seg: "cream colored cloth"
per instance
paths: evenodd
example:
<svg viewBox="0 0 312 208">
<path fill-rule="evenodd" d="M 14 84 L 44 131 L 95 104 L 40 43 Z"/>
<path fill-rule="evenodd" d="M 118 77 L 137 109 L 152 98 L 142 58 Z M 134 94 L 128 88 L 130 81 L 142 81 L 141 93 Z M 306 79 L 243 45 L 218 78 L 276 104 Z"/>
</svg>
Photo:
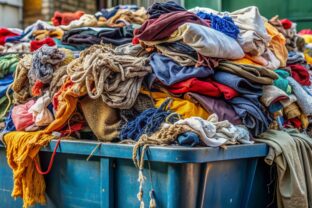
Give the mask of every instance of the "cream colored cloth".
<svg viewBox="0 0 312 208">
<path fill-rule="evenodd" d="M 80 20 L 75 20 L 69 23 L 71 24 L 67 25 L 62 25 L 59 27 L 63 30 L 70 30 L 75 28 L 86 27 L 93 27 L 97 26 L 97 20 L 95 16 L 93 15 L 87 14 L 85 14 L 78 19 Z"/>
<path fill-rule="evenodd" d="M 235 24 L 239 27 L 240 33 L 238 39 L 238 41 L 245 53 L 248 53 L 254 56 L 262 55 L 265 51 L 271 38 L 268 34 L 265 27 L 264 22 L 261 16 L 257 7 L 251 6 L 252 7 L 247 7 L 233 12 L 229 14 L 233 20 Z"/>
<path fill-rule="evenodd" d="M 225 120 L 226 121 L 218 121 L 218 116 L 215 114 L 211 114 L 206 121 L 199 117 L 192 117 L 177 121 L 174 125 L 187 125 L 193 129 L 200 137 L 201 141 L 208 146 L 215 147 L 220 146 L 227 143 L 232 144 L 237 143 L 237 141 L 248 141 L 250 140 L 248 131 L 245 128 L 232 125 L 229 121 Z"/>
<path fill-rule="evenodd" d="M 178 28 L 169 38 L 159 41 L 141 41 L 145 44 L 151 46 L 165 42 L 173 42 L 181 40 L 185 44 L 191 47 L 199 53 L 204 56 L 216 58 L 233 59 L 238 59 L 243 58 L 245 54 L 242 49 L 239 45 L 236 40 L 218 31 L 208 27 L 192 23 L 185 23 Z"/>
<path fill-rule="evenodd" d="M 260 99 L 261 102 L 267 107 L 269 107 L 272 103 L 273 105 L 274 100 L 275 100 L 280 97 L 284 97 L 283 101 L 285 101 L 285 102 L 289 100 L 289 98 L 288 96 L 284 91 L 273 85 L 265 85 L 261 88 L 263 89 L 263 93 Z M 281 101 L 280 99 L 279 101 Z"/>
<path fill-rule="evenodd" d="M 51 103 L 51 99 L 48 94 L 49 93 L 45 93 L 42 97 L 38 98 L 34 105 L 32 105 L 30 109 L 27 111 L 30 113 L 32 113 L 33 117 L 34 122 L 35 120 L 35 125 L 38 126 L 46 126 L 50 124 L 54 119 L 53 115 L 52 114 L 48 108 L 47 108 L 50 103 Z"/>
</svg>

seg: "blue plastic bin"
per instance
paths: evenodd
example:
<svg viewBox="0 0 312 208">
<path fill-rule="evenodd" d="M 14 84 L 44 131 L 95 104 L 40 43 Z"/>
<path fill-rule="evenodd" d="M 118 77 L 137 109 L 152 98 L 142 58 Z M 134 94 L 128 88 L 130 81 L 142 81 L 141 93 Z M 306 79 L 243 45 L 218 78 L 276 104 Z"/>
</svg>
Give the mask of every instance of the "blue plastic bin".
<svg viewBox="0 0 312 208">
<path fill-rule="evenodd" d="M 267 153 L 268 148 L 265 144 L 257 144 L 253 145 L 240 145 L 230 146 L 226 149 L 205 147 L 201 148 L 169 147 L 151 147 L 146 155 L 151 165 L 152 184 L 155 191 L 155 196 L 157 207 L 179 208 L 193 208 L 197 207 L 222 208 L 231 207 L 235 208 L 250 207 L 264 207 L 272 200 L 268 197 L 266 186 L 268 182 L 265 175 L 268 171 L 263 169 L 267 166 L 259 163 Z M 67 208 L 76 208 L 80 207 L 95 208 L 121 207 L 119 208 L 139 207 L 139 203 L 136 197 L 139 186 L 137 181 L 138 173 L 131 159 L 133 145 L 110 144 L 104 143 L 96 150 L 93 157 L 88 161 L 86 159 L 98 143 L 87 141 L 62 141 L 56 155 L 52 171 L 46 176 L 48 207 Z M 1 207 L 8 208 L 22 207 L 22 199 L 11 199 L 12 184 L 12 172 L 7 164 L 4 147 L 0 145 L 0 197 Z M 43 149 L 40 154 L 42 163 L 42 170 L 46 169 L 56 142 L 52 141 L 49 146 Z M 146 179 L 144 186 L 144 201 L 147 208 L 149 204 L 149 191 L 151 187 L 148 164 L 146 161 L 144 172 Z"/>
</svg>

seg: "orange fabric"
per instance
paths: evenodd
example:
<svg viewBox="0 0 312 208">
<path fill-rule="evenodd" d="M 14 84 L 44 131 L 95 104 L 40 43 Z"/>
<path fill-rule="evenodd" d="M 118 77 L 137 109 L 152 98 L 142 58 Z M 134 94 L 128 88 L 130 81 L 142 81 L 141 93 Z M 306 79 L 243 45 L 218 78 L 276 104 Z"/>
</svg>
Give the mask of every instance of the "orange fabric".
<svg viewBox="0 0 312 208">
<path fill-rule="evenodd" d="M 235 60 L 233 60 L 229 61 L 237 64 L 253 65 L 256 66 L 262 66 L 262 64 L 259 64 L 253 61 L 250 57 L 251 56 L 246 55 L 244 58 Z"/>
<path fill-rule="evenodd" d="M 285 67 L 286 65 L 287 60 L 288 56 L 288 52 L 286 46 L 286 40 L 284 36 L 273 26 L 267 22 L 265 22 L 265 26 L 268 34 L 271 36 L 271 40 L 269 43 L 269 49 L 274 53 L 276 57 L 280 62 L 280 67 Z"/>
</svg>

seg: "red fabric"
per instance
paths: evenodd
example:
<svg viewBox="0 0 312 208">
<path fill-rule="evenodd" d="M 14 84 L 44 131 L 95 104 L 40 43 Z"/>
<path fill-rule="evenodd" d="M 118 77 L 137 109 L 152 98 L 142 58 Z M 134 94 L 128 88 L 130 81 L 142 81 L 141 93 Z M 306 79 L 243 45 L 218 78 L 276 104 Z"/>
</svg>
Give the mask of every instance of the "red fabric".
<svg viewBox="0 0 312 208">
<path fill-rule="evenodd" d="M 284 125 L 284 127 L 289 127 L 293 126 L 295 128 L 301 129 L 302 125 L 302 123 L 300 119 L 298 118 L 294 118 L 287 120 Z"/>
<path fill-rule="evenodd" d="M 284 19 L 280 20 L 281 23 L 282 24 L 284 29 L 286 29 L 286 30 L 291 28 L 292 26 L 292 21 L 291 21 L 288 19 Z"/>
<path fill-rule="evenodd" d="M 14 33 L 9 30 L 5 28 L 0 28 L 0 45 L 4 45 L 5 44 L 6 38 L 14 36 L 18 36 L 18 34 Z"/>
<path fill-rule="evenodd" d="M 309 34 L 307 35 L 312 35 L 312 30 L 310 29 L 305 29 L 301 30 L 298 34 L 300 35 L 304 35 Z"/>
<path fill-rule="evenodd" d="M 178 27 L 185 23 L 194 23 L 205 26 L 209 27 L 210 26 L 209 21 L 205 20 L 202 19 L 193 13 L 192 12 L 184 11 L 178 11 L 176 12 L 172 12 L 160 15 L 160 17 L 158 18 L 153 19 L 149 19 L 139 28 L 134 31 L 135 37 L 136 37 L 141 40 L 146 41 L 152 41 L 161 40 L 169 37 L 173 32 L 177 30 Z"/>
<path fill-rule="evenodd" d="M 309 73 L 307 69 L 301 65 L 297 64 L 293 64 L 295 65 L 290 65 L 291 71 L 291 76 L 300 84 L 306 86 L 310 86 L 311 84 L 310 77 Z"/>
<path fill-rule="evenodd" d="M 82 11 L 78 11 L 74 13 L 68 12 L 60 13 L 62 12 L 57 11 L 54 14 L 53 18 L 52 16 L 52 22 L 54 26 L 64 25 L 68 25 L 71 21 L 75 20 L 79 20 L 79 18 L 85 13 Z"/>
<path fill-rule="evenodd" d="M 67 81 L 69 82 L 65 82 L 59 90 L 59 91 L 55 93 L 52 99 L 52 104 L 54 109 L 57 110 L 59 105 L 58 98 L 62 93 L 62 92 L 67 90 L 69 88 L 73 86 L 75 84 L 71 81 Z"/>
<path fill-rule="evenodd" d="M 32 95 L 35 96 L 40 96 L 42 94 L 42 90 L 41 90 L 44 84 L 39 80 L 36 80 L 35 84 L 34 85 L 31 90 L 32 91 Z"/>
<path fill-rule="evenodd" d="M 48 37 L 48 38 L 41 40 L 34 40 L 30 42 L 30 48 L 31 52 L 32 52 L 40 48 L 44 45 L 52 46 L 56 45 L 54 40 L 52 38 Z"/>
<path fill-rule="evenodd" d="M 137 37 L 133 37 L 132 42 L 133 45 L 135 45 L 139 44 L 139 39 Z"/>
<path fill-rule="evenodd" d="M 192 92 L 213 97 L 220 97 L 224 94 L 225 99 L 231 99 L 239 95 L 235 90 L 229 87 L 214 81 L 210 80 L 200 80 L 196 78 L 191 78 L 186 80 L 172 85 L 167 88 L 169 92 L 173 93 L 174 94 L 183 94 L 188 92 Z"/>
</svg>

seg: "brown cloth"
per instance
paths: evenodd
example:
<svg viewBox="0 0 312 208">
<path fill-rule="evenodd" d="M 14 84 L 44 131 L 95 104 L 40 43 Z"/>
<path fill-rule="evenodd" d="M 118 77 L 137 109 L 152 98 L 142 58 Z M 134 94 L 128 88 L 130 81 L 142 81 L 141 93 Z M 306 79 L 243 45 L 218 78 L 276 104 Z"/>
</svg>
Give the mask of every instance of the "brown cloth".
<svg viewBox="0 0 312 208">
<path fill-rule="evenodd" d="M 117 138 L 119 134 L 118 129 L 119 129 L 120 121 L 119 114 L 117 109 L 113 109 L 103 102 L 101 98 L 95 99 L 91 99 L 91 98 L 87 96 L 80 100 L 79 102 L 85 118 L 90 128 L 95 135 L 98 139 L 99 140 L 107 142 Z"/>
</svg>

